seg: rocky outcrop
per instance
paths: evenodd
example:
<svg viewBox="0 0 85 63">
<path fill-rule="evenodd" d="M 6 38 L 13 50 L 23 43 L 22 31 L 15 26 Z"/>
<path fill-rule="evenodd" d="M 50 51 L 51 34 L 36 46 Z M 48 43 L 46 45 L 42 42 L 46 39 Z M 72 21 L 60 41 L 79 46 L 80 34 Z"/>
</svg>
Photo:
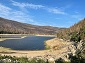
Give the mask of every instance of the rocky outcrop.
<svg viewBox="0 0 85 63">
<path fill-rule="evenodd" d="M 76 48 L 73 44 L 68 47 L 68 52 L 74 56 L 75 56 L 77 48 L 76 50 Z"/>
<path fill-rule="evenodd" d="M 64 60 L 65 61 L 70 62 L 70 58 L 69 60 L 70 56 L 75 56 L 76 54 L 77 52 L 78 54 L 78 50 L 82 50 L 83 41 L 77 42 L 79 43 L 65 41 L 62 39 L 55 38 L 47 41 L 46 40 L 46 45 L 50 47 L 50 49 L 52 52 L 55 51 L 57 51 L 55 52 L 59 54 L 55 55 L 56 57 L 55 58 L 56 60 L 60 58 Z"/>
<path fill-rule="evenodd" d="M 82 49 L 84 42 L 81 40 L 77 45 L 77 49 L 82 50 Z"/>
<path fill-rule="evenodd" d="M 68 46 L 68 51 L 64 54 L 62 54 L 64 55 L 60 57 L 65 61 L 70 62 L 70 56 L 74 56 L 78 54 L 84 50 L 85 48 L 83 46 L 84 42 L 82 41 L 81 41 L 77 43 L 74 43 Z M 76 44 L 76 45 L 75 46 L 75 44 Z"/>
</svg>

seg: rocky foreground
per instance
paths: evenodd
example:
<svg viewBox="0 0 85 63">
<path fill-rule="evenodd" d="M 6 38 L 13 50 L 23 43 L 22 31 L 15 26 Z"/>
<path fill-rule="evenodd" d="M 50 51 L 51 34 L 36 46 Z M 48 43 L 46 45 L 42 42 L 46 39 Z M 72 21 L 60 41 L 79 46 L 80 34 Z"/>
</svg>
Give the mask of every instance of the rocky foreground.
<svg viewBox="0 0 85 63">
<path fill-rule="evenodd" d="M 60 58 L 64 59 L 66 61 L 70 61 L 69 58 L 69 54 L 75 55 L 76 49 L 76 47 L 75 47 L 73 42 L 67 42 L 61 39 L 56 38 L 46 41 L 46 46 L 50 48 L 48 50 L 44 50 L 36 51 L 38 50 L 34 51 L 24 51 L 12 50 L 1 47 L 0 48 L 0 55 L 3 56 L 5 55 L 10 56 L 22 57 L 26 57 L 31 59 L 32 58 L 39 58 L 45 60 L 49 60 L 47 61 L 55 63 L 56 60 Z M 81 43 L 78 47 L 79 49 L 81 47 Z"/>
</svg>

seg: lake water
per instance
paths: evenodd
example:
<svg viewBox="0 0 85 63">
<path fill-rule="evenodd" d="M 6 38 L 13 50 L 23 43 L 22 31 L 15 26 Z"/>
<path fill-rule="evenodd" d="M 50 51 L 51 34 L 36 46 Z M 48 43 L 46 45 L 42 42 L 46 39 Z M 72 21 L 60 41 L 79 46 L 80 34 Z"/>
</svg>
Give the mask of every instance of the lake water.
<svg viewBox="0 0 85 63">
<path fill-rule="evenodd" d="M 28 36 L 28 37 L 21 39 L 13 39 L 7 40 L 0 42 L 0 46 L 13 49 L 16 50 L 44 50 L 45 48 L 44 41 L 54 38 L 55 37 L 51 37 L 37 36 Z"/>
</svg>

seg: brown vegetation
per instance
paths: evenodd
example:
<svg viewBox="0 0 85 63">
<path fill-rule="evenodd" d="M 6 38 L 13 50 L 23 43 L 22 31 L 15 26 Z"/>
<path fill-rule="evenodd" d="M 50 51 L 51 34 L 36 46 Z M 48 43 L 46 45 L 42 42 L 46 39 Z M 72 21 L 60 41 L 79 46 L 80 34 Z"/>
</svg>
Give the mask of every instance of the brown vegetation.
<svg viewBox="0 0 85 63">
<path fill-rule="evenodd" d="M 43 34 L 47 35 L 51 35 L 55 34 L 61 30 L 61 28 L 54 27 L 48 26 L 40 26 L 28 24 L 17 22 L 15 21 L 2 18 L 0 18 L 0 34 L 40 34 L 45 35 Z"/>
</svg>

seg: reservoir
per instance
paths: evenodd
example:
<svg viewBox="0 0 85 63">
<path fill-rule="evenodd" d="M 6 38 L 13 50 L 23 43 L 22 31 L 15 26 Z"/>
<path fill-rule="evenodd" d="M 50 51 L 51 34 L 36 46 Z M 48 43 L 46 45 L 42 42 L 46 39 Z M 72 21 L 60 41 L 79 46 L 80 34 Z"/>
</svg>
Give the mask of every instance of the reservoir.
<svg viewBox="0 0 85 63">
<path fill-rule="evenodd" d="M 3 41 L 0 42 L 0 48 L 2 46 L 3 47 L 10 48 L 14 50 L 44 50 L 45 48 L 44 42 L 47 40 L 49 40 L 55 37 L 51 37 L 41 36 L 29 36 L 21 39 L 11 39 Z"/>
</svg>

